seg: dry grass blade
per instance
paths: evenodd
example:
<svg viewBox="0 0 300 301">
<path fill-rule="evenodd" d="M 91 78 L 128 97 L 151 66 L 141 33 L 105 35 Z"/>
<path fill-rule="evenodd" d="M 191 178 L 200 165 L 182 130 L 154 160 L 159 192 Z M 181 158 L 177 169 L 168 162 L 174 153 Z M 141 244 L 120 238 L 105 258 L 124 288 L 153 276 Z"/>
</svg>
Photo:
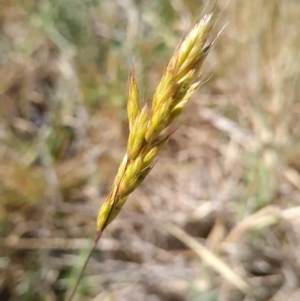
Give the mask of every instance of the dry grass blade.
<svg viewBox="0 0 300 301">
<path fill-rule="evenodd" d="M 271 226 L 283 220 L 291 222 L 295 222 L 296 218 L 299 222 L 300 212 L 300 206 L 283 210 L 275 206 L 270 205 L 270 206 L 264 208 L 247 217 L 241 222 L 234 227 L 225 239 L 225 243 L 232 243 L 238 241 L 243 234 L 248 231 L 261 229 L 266 227 Z"/>
<path fill-rule="evenodd" d="M 223 261 L 218 257 L 211 252 L 192 237 L 178 227 L 172 224 L 167 224 L 163 226 L 163 227 L 174 236 L 184 243 L 200 257 L 205 263 L 213 268 L 229 282 L 233 285 L 240 290 L 245 293 L 249 292 L 250 287 L 247 283 L 241 276 L 236 273 Z"/>
</svg>

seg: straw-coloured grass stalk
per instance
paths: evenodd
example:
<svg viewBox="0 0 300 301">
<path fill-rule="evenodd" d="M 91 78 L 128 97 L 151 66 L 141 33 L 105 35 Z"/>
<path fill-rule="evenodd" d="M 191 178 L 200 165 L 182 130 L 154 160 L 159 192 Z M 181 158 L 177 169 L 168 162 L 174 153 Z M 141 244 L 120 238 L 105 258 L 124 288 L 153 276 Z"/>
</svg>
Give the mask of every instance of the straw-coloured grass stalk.
<svg viewBox="0 0 300 301">
<path fill-rule="evenodd" d="M 127 151 L 121 163 L 109 194 L 99 211 L 97 218 L 97 233 L 94 245 L 98 242 L 103 231 L 115 218 L 119 213 L 126 202 L 128 197 L 141 183 L 149 173 L 155 164 L 161 151 L 166 144 L 172 132 L 168 131 L 168 127 L 172 122 L 183 110 L 193 94 L 197 89 L 201 83 L 201 77 L 199 77 L 199 70 L 210 49 L 217 39 L 205 46 L 213 25 L 211 14 L 207 14 L 198 22 L 180 43 L 175 50 L 173 55 L 164 70 L 160 83 L 159 83 L 153 96 L 151 106 L 147 104 L 141 106 L 138 89 L 133 70 L 131 73 L 127 107 L 127 111 L 129 123 L 129 136 L 127 146 Z M 73 291 L 69 300 L 72 300 L 75 291 Z"/>
</svg>

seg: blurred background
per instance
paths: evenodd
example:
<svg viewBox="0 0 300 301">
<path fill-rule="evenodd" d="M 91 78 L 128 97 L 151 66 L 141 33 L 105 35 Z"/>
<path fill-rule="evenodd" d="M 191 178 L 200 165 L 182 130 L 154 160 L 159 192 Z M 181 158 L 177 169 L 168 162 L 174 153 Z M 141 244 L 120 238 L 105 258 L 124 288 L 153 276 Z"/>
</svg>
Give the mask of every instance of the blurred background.
<svg viewBox="0 0 300 301">
<path fill-rule="evenodd" d="M 176 45 L 197 19 L 214 9 L 216 21 L 212 37 L 227 23 L 226 29 L 208 57 L 203 70 L 206 79 L 179 120 L 180 126 L 171 138 L 156 166 L 140 188 L 132 194 L 119 217 L 107 228 L 80 284 L 76 300 L 114 300 L 179 301 L 300 300 L 300 226 L 300 84 L 299 79 L 300 67 L 300 6 L 298 0 L 279 1 L 275 0 L 221 0 L 213 7 L 214 2 L 195 0 L 111 0 L 2 0 L 0 16 L 0 301 L 65 300 L 93 240 L 96 214 L 110 187 L 126 148 L 128 133 L 126 106 L 129 72 L 133 61 L 142 99 L 149 100 Z"/>
</svg>

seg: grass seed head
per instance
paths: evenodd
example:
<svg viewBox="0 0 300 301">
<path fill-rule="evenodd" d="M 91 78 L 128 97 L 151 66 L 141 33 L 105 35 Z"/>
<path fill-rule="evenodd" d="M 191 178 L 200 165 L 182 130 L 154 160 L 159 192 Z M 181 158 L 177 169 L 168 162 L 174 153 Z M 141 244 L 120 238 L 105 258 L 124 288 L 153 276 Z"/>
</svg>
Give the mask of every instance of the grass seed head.
<svg viewBox="0 0 300 301">
<path fill-rule="evenodd" d="M 110 193 L 108 197 L 100 209 L 97 220 L 97 229 L 99 234 L 118 214 L 125 203 L 128 195 L 136 189 L 151 171 L 157 160 L 160 152 L 167 142 L 170 135 L 160 137 L 161 132 L 165 130 L 182 111 L 200 84 L 198 72 L 216 38 L 212 43 L 205 47 L 209 35 L 212 28 L 212 15 L 208 14 L 202 18 L 202 20 L 196 24 L 174 51 L 173 55 L 164 70 L 161 80 L 156 89 L 152 100 L 151 109 L 146 105 L 140 110 L 138 89 L 133 72 L 131 73 L 127 109 L 130 130 L 127 147 L 127 153 L 124 158 L 119 169 Z"/>
</svg>

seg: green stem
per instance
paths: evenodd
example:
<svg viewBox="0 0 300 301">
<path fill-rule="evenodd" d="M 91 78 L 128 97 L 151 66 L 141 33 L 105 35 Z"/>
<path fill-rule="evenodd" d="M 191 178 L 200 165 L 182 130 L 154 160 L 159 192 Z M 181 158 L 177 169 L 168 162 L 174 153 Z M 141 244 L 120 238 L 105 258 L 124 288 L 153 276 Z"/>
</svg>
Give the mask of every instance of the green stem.
<svg viewBox="0 0 300 301">
<path fill-rule="evenodd" d="M 86 259 L 78 275 L 75 283 L 71 291 L 71 293 L 69 297 L 67 299 L 68 301 L 72 301 L 73 300 L 78 286 L 80 282 L 84 272 L 91 257 L 93 252 L 95 249 L 101 237 L 102 233 L 102 231 L 98 231 L 94 240 L 94 243 L 90 250 Z"/>
</svg>

